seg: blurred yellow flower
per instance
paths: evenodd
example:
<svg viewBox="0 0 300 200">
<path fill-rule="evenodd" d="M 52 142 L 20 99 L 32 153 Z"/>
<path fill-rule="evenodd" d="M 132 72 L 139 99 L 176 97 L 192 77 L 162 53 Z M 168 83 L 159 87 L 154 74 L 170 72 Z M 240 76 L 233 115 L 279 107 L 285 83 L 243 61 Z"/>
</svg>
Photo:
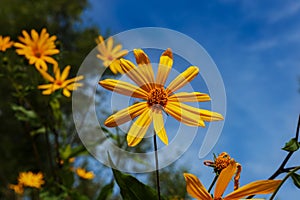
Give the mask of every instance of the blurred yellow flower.
<svg viewBox="0 0 300 200">
<path fill-rule="evenodd" d="M 114 47 L 113 46 L 114 41 L 112 37 L 107 38 L 107 42 L 105 42 L 102 36 L 98 36 L 97 40 L 96 38 L 97 47 L 99 54 L 97 54 L 97 58 L 98 58 L 103 61 L 103 65 L 106 67 L 109 67 L 111 71 L 115 74 L 120 73 L 124 73 L 122 69 L 118 63 L 118 59 L 119 59 L 127 54 L 128 54 L 128 50 L 122 50 L 122 46 L 123 45 L 119 44 Z"/>
<path fill-rule="evenodd" d="M 95 175 L 94 174 L 92 171 L 87 172 L 85 169 L 81 168 L 77 168 L 76 171 L 77 175 L 82 178 L 85 179 L 89 179 L 87 180 L 93 179 Z"/>
<path fill-rule="evenodd" d="M 24 189 L 22 185 L 18 184 L 19 185 L 9 184 L 9 188 L 13 190 L 14 190 L 14 192 L 20 195 L 22 195 L 24 193 Z"/>
<path fill-rule="evenodd" d="M 39 84 L 38 89 L 42 89 L 43 90 L 42 94 L 47 95 L 49 95 L 55 92 L 56 90 L 63 89 L 63 95 L 67 97 L 70 97 L 71 95 L 70 91 L 76 90 L 78 87 L 82 86 L 82 83 L 77 83 L 75 82 L 81 80 L 85 77 L 81 76 L 75 77 L 76 78 L 67 79 L 71 67 L 67 65 L 61 74 L 59 67 L 54 67 L 54 72 L 55 76 L 53 78 L 47 71 L 41 70 L 39 70 L 40 74 L 48 81 L 52 83 L 40 85 Z"/>
<path fill-rule="evenodd" d="M 53 64 L 54 66 L 58 65 L 57 61 L 53 58 L 51 56 L 59 53 L 59 52 L 58 48 L 57 50 L 55 44 L 56 36 L 52 36 L 50 37 L 45 28 L 41 31 L 40 35 L 35 31 L 37 30 L 31 30 L 31 37 L 24 29 L 22 32 L 24 37 L 18 37 L 18 38 L 21 43 L 17 42 L 13 45 L 18 49 L 16 50 L 17 54 L 22 55 L 23 55 L 29 60 L 29 64 L 35 64 L 36 69 L 47 70 L 47 67 L 48 69 L 46 62 L 49 63 Z"/>
<path fill-rule="evenodd" d="M 168 138 L 164 126 L 163 111 L 187 125 L 194 126 L 205 126 L 204 121 L 212 121 L 223 120 L 223 116 L 218 113 L 193 107 L 181 102 L 200 102 L 209 101 L 210 98 L 208 94 L 197 92 L 181 92 L 174 94 L 174 93 L 195 78 L 199 71 L 198 67 L 192 66 L 178 76 L 166 87 L 164 87 L 165 83 L 173 64 L 173 57 L 171 49 L 167 49 L 160 58 L 158 71 L 155 79 L 153 70 L 148 57 L 141 49 L 135 49 L 134 53 L 138 67 L 128 60 L 120 59 L 119 65 L 129 78 L 133 80 L 138 86 L 120 80 L 108 79 L 100 81 L 99 84 L 103 87 L 114 92 L 144 100 L 120 111 L 110 116 L 104 123 L 107 127 L 114 127 L 127 122 L 139 116 L 130 129 L 127 136 L 127 142 L 129 146 L 135 146 L 141 141 L 152 121 L 153 121 L 155 131 L 159 138 L 166 144 L 168 144 Z"/>
<path fill-rule="evenodd" d="M 222 170 L 216 183 L 215 189 L 213 197 L 212 197 L 202 184 L 197 177 L 192 174 L 185 173 L 184 176 L 186 181 L 187 187 L 187 192 L 193 197 L 197 199 L 206 200 L 237 200 L 251 195 L 262 194 L 268 194 L 274 192 L 281 182 L 281 180 L 261 180 L 250 183 L 244 186 L 239 188 L 227 195 L 223 198 L 223 194 L 234 174 L 236 173 L 237 168 L 237 164 L 233 159 L 228 166 Z"/>
<path fill-rule="evenodd" d="M 30 171 L 28 172 L 22 172 L 19 174 L 18 181 L 19 185 L 28 186 L 28 187 L 41 188 L 41 184 L 42 185 L 44 184 L 43 175 L 41 172 L 34 174 L 34 173 Z"/>
<path fill-rule="evenodd" d="M 14 44 L 13 41 L 10 41 L 10 37 L 8 36 L 5 37 L 1 36 L 0 37 L 0 51 L 4 51 L 2 52 L 7 51 L 5 50 L 9 48 Z"/>
</svg>

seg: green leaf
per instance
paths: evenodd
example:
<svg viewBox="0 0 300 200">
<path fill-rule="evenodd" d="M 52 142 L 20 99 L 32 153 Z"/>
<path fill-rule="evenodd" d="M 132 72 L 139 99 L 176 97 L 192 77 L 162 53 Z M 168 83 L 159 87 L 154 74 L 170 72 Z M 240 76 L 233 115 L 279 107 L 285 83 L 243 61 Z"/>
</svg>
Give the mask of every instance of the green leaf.
<svg viewBox="0 0 300 200">
<path fill-rule="evenodd" d="M 42 134 L 46 133 L 46 129 L 43 125 L 43 127 L 41 127 L 37 129 L 30 132 L 31 136 L 38 135 L 38 134 Z"/>
<path fill-rule="evenodd" d="M 112 194 L 114 185 L 114 184 L 113 180 L 112 182 L 104 186 L 99 195 L 97 199 L 98 200 L 105 200 L 109 199 Z"/>
<path fill-rule="evenodd" d="M 144 184 L 131 175 L 121 173 L 121 172 L 116 169 L 114 169 L 114 166 L 111 159 L 109 155 L 108 156 L 109 160 L 111 164 L 113 173 L 116 181 L 118 185 L 120 188 L 121 195 L 123 198 L 123 200 L 150 200 L 157 199 L 157 192 L 152 188 Z"/>
<path fill-rule="evenodd" d="M 63 149 L 61 149 L 61 156 L 63 160 L 65 160 L 69 158 L 72 152 L 72 149 L 70 144 L 69 144 Z"/>
<path fill-rule="evenodd" d="M 300 175 L 296 173 L 292 173 L 291 176 L 296 187 L 298 187 L 300 190 Z"/>
<path fill-rule="evenodd" d="M 288 141 L 282 149 L 286 151 L 291 152 L 297 151 L 300 147 L 300 145 L 298 141 L 297 142 L 296 138 L 292 138 L 289 142 Z"/>
</svg>

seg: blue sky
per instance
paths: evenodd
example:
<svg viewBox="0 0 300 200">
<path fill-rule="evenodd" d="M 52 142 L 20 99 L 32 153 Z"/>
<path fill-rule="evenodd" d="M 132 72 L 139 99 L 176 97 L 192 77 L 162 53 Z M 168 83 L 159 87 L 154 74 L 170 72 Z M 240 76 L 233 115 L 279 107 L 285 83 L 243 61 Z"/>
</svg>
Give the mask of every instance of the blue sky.
<svg viewBox="0 0 300 200">
<path fill-rule="evenodd" d="M 300 109 L 299 105 L 300 97 L 299 89 L 300 65 L 300 1 L 288 0 L 284 1 L 278 0 L 270 1 L 250 0 L 182 1 L 146 1 L 90 0 L 91 6 L 83 16 L 84 23 L 97 25 L 103 34 L 109 30 L 112 35 L 129 29 L 152 26 L 168 28 L 184 33 L 201 44 L 210 55 L 218 67 L 224 81 L 227 98 L 227 112 L 224 129 L 220 138 L 212 153 L 229 152 L 243 167 L 241 184 L 245 184 L 251 181 L 268 178 L 278 166 L 286 154 L 281 148 L 295 133 L 297 120 Z M 212 176 L 210 170 L 201 165 L 203 161 L 197 158 L 199 147 L 197 140 L 201 139 L 199 135 L 187 152 L 181 159 L 183 163 L 189 163 L 190 172 L 198 175 L 205 185 L 209 185 Z M 296 188 L 288 181 L 277 196 L 282 199 L 289 199 L 300 195 L 300 190 Z M 292 166 L 300 163 L 300 157 L 298 152 L 288 165 Z M 209 154 L 205 159 L 211 159 L 213 154 Z"/>
</svg>

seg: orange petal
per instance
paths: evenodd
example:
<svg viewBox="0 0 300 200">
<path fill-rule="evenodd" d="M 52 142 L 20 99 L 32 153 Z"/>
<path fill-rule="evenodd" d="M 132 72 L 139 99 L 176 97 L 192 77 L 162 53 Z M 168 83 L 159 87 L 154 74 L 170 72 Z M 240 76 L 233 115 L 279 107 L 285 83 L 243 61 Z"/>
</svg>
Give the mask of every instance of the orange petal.
<svg viewBox="0 0 300 200">
<path fill-rule="evenodd" d="M 200 126 L 204 127 L 205 126 L 204 122 L 201 117 L 198 108 L 193 107 L 177 102 L 168 102 L 166 106 L 165 107 L 165 111 L 179 121 L 187 125 L 192 126 Z"/>
<path fill-rule="evenodd" d="M 148 93 L 142 89 L 136 86 L 126 82 L 119 80 L 111 79 L 107 79 L 99 82 L 100 85 L 106 89 L 110 90 L 117 93 L 129 96 L 138 98 L 147 99 L 148 95 Z"/>
<path fill-rule="evenodd" d="M 187 173 L 184 173 L 184 176 L 186 181 L 186 185 L 187 191 L 192 197 L 203 200 L 214 200 L 205 188 L 200 181 L 195 175 Z"/>
<path fill-rule="evenodd" d="M 167 78 L 171 70 L 173 63 L 173 55 L 171 49 L 168 49 L 161 55 L 160 60 L 157 75 L 156 79 L 156 83 L 161 86 L 164 86 Z"/>
<path fill-rule="evenodd" d="M 148 83 L 153 84 L 154 84 L 154 74 L 150 61 L 148 57 L 144 51 L 140 49 L 135 49 L 133 50 L 136 61 L 137 63 L 140 68 L 140 72 L 144 74 L 143 75 L 147 80 Z"/>
<path fill-rule="evenodd" d="M 217 181 L 215 188 L 214 197 L 218 199 L 219 198 L 221 198 L 230 181 L 234 175 L 237 169 L 237 164 L 233 159 L 228 166 L 224 169 L 221 172 Z"/>
<path fill-rule="evenodd" d="M 105 122 L 104 121 L 105 126 L 110 127 L 115 127 L 125 123 L 131 120 L 140 115 L 148 109 L 147 103 L 145 102 L 142 102 L 134 104 L 131 106 L 121 110 L 107 118 Z"/>
<path fill-rule="evenodd" d="M 132 80 L 140 87 L 146 90 L 147 92 L 151 90 L 152 88 L 151 83 L 149 83 L 148 79 L 141 70 L 140 67 L 135 67 L 135 65 L 131 62 L 128 60 L 124 59 L 120 59 L 120 64 L 122 68 L 122 69 L 128 77 Z"/>
<path fill-rule="evenodd" d="M 225 200 L 238 199 L 252 195 L 262 194 L 266 194 L 273 193 L 281 183 L 281 180 L 259 180 L 261 181 L 256 181 L 248 184 L 244 186 L 239 188 L 233 192 L 227 195 L 224 199 Z"/>
<path fill-rule="evenodd" d="M 168 101 L 188 102 L 202 102 L 209 101 L 211 100 L 209 95 L 204 93 L 196 92 L 189 93 L 185 92 L 182 92 L 174 94 L 169 97 L 168 96 Z"/>
<path fill-rule="evenodd" d="M 193 66 L 192 66 L 180 74 L 171 82 L 167 88 L 168 94 L 173 93 L 177 90 L 181 88 L 187 84 L 189 82 L 195 78 L 199 72 L 199 69 L 197 67 Z"/>
</svg>

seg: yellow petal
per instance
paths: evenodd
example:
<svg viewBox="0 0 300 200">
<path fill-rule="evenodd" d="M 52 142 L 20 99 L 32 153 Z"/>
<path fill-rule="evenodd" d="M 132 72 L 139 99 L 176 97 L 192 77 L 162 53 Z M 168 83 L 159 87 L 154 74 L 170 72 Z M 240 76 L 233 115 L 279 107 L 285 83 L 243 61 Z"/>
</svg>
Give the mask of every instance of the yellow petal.
<svg viewBox="0 0 300 200">
<path fill-rule="evenodd" d="M 125 123 L 131 120 L 140 115 L 148 109 L 147 103 L 145 102 L 142 102 L 134 104 L 131 106 L 121 110 L 107 118 L 105 122 L 104 121 L 105 126 L 110 127 L 115 127 Z"/>
<path fill-rule="evenodd" d="M 148 95 L 148 93 L 142 89 L 136 86 L 126 82 L 119 80 L 111 79 L 107 79 L 99 82 L 100 85 L 106 89 L 110 90 L 117 93 L 129 96 L 138 98 L 147 99 Z"/>
<path fill-rule="evenodd" d="M 177 90 L 181 88 L 187 84 L 189 82 L 195 78 L 199 72 L 199 69 L 197 67 L 193 66 L 192 66 L 180 74 L 171 82 L 167 88 L 168 94 L 173 93 Z"/>
<path fill-rule="evenodd" d="M 70 97 L 71 95 L 70 91 L 68 89 L 64 88 L 63 91 L 63 95 L 67 97 Z"/>
<path fill-rule="evenodd" d="M 237 169 L 237 164 L 236 162 L 232 160 L 228 166 L 224 169 L 221 172 L 217 181 L 215 189 L 214 196 L 216 198 L 221 198 L 230 181 L 234 175 Z"/>
<path fill-rule="evenodd" d="M 66 80 L 67 76 L 68 78 L 69 72 L 71 67 L 69 65 L 65 67 L 61 75 L 60 80 L 62 81 Z"/>
<path fill-rule="evenodd" d="M 113 54 L 114 58 L 120 59 L 119 58 L 123 57 L 128 54 L 128 50 L 122 50 Z"/>
<path fill-rule="evenodd" d="M 238 199 L 252 195 L 262 194 L 266 194 L 273 193 L 279 185 L 281 182 L 281 180 L 259 180 L 261 181 L 256 181 L 248 184 L 244 186 L 239 188 L 233 192 L 227 195 L 224 199 L 225 200 L 233 200 Z"/>
<path fill-rule="evenodd" d="M 192 174 L 184 173 L 184 176 L 186 181 L 186 185 L 187 191 L 192 197 L 202 200 L 214 200 L 205 188 L 197 177 Z"/>
<path fill-rule="evenodd" d="M 220 114 L 216 112 L 211 111 L 202 109 L 199 109 L 199 112 L 202 120 L 210 122 L 215 121 L 225 120 L 224 119 L 224 117 Z"/>
<path fill-rule="evenodd" d="M 133 124 L 130 129 L 127 136 L 127 140 L 128 146 L 135 146 L 140 143 L 140 142 L 143 138 L 145 135 L 150 124 L 152 120 L 152 112 L 148 107 L 137 119 Z"/>
<path fill-rule="evenodd" d="M 45 71 L 43 70 L 38 70 L 43 77 L 45 79 L 51 82 L 54 82 L 55 80 L 52 76 Z"/>
<path fill-rule="evenodd" d="M 200 114 L 197 114 L 197 113 L 199 109 L 177 102 L 168 102 L 166 106 L 165 107 L 165 111 L 179 121 L 187 125 L 192 126 L 200 126 L 205 127 L 204 121 L 201 118 Z"/>
<path fill-rule="evenodd" d="M 169 97 L 168 96 L 168 101 L 188 102 L 202 102 L 209 101 L 211 100 L 209 95 L 204 93 L 196 92 L 189 93 L 185 92 L 182 92 L 174 94 Z"/>
<path fill-rule="evenodd" d="M 143 73 L 144 77 L 146 78 L 148 83 L 153 84 L 154 84 L 154 74 L 150 61 L 148 57 L 143 50 L 139 49 L 135 49 L 133 50 L 136 61 L 137 63 L 140 68 L 140 72 Z"/>
<path fill-rule="evenodd" d="M 116 60 L 112 62 L 111 62 L 109 66 L 109 67 L 114 74 L 117 74 L 118 72 L 122 74 L 124 73 L 124 72 L 121 67 L 120 64 L 120 60 Z"/>
<path fill-rule="evenodd" d="M 168 145 L 168 137 L 166 133 L 166 131 L 164 127 L 164 122 L 162 112 L 160 109 L 153 108 L 153 121 L 154 129 L 159 138 L 161 139 L 164 144 Z"/>
<path fill-rule="evenodd" d="M 111 52 L 112 51 L 113 43 L 113 38 L 110 36 L 107 40 L 107 51 Z"/>
<path fill-rule="evenodd" d="M 150 91 L 152 89 L 151 84 L 150 82 L 149 84 L 147 77 L 145 77 L 143 73 L 142 73 L 140 68 L 135 67 L 135 65 L 131 62 L 128 60 L 124 59 L 120 59 L 120 64 L 122 68 L 122 69 L 130 79 L 134 81 L 138 86 L 146 90 L 146 91 Z"/>
<path fill-rule="evenodd" d="M 171 49 L 167 49 L 161 56 L 160 59 L 158 70 L 156 78 L 156 83 L 159 85 L 164 86 L 167 78 L 172 67 L 173 63 L 173 55 Z"/>
</svg>

